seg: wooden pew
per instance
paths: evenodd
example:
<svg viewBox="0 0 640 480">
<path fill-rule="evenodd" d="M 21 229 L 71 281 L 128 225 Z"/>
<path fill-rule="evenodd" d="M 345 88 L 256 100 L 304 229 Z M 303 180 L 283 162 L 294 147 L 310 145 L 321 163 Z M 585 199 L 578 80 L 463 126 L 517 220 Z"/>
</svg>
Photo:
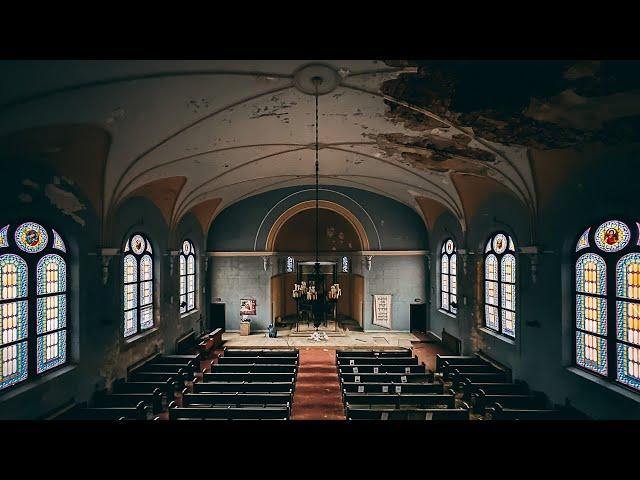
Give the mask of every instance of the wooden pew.
<svg viewBox="0 0 640 480">
<path fill-rule="evenodd" d="M 487 409 L 491 420 L 496 420 L 500 421 L 509 420 L 558 420 L 563 418 L 560 410 L 540 410 L 518 409 L 512 409 L 504 408 L 498 403 L 492 408 Z"/>
<path fill-rule="evenodd" d="M 228 357 L 222 356 L 218 358 L 218 364 L 222 365 L 223 364 L 268 364 L 291 365 L 298 365 L 298 358 L 296 357 Z"/>
<path fill-rule="evenodd" d="M 351 366 L 368 365 L 418 365 L 419 361 L 417 355 L 412 357 L 393 357 L 389 358 L 381 357 L 340 357 L 337 361 L 338 366 L 345 365 Z"/>
<path fill-rule="evenodd" d="M 518 395 L 488 395 L 482 390 L 478 390 L 478 392 L 473 394 L 472 399 L 474 412 L 479 414 L 484 415 L 487 408 L 499 403 L 502 407 L 510 409 L 537 410 L 544 410 L 548 407 L 545 395 L 539 392 L 534 392 L 530 394 Z"/>
<path fill-rule="evenodd" d="M 147 363 L 131 371 L 130 374 L 136 373 L 155 372 L 161 372 L 174 374 L 179 376 L 183 376 L 186 380 L 191 380 L 194 374 L 197 370 L 190 366 L 173 364 L 163 363 L 159 364 Z"/>
<path fill-rule="evenodd" d="M 165 383 L 169 381 L 174 382 L 176 387 L 180 389 L 184 386 L 185 380 L 185 376 L 171 373 L 161 372 L 132 372 L 134 373 L 129 373 L 128 382 L 154 382 L 156 383 L 161 382 Z"/>
<path fill-rule="evenodd" d="M 167 396 L 167 403 L 168 403 L 174 400 L 175 390 L 175 384 L 172 378 L 166 381 L 144 382 L 127 382 L 123 379 L 116 380 L 112 386 L 111 393 L 129 393 L 133 394 L 138 393 L 152 393 L 156 389 L 160 389 L 161 392 Z"/>
<path fill-rule="evenodd" d="M 161 354 L 149 360 L 154 363 L 166 363 L 181 364 L 179 363 L 187 364 L 191 361 L 196 367 L 202 359 L 200 354 L 195 354 L 167 355 Z"/>
<path fill-rule="evenodd" d="M 450 365 L 485 365 L 489 363 L 487 362 L 476 355 L 472 356 L 452 356 L 436 354 L 436 372 L 441 373 L 445 362 L 446 362 Z"/>
<path fill-rule="evenodd" d="M 216 373 L 218 372 L 223 373 L 287 373 L 295 376 L 297 371 L 297 367 L 293 365 L 260 364 L 242 364 L 238 365 L 230 364 L 214 364 L 212 361 L 210 368 L 211 372 Z"/>
<path fill-rule="evenodd" d="M 264 420 L 284 420 L 289 418 L 290 406 L 259 407 L 255 408 L 245 407 L 178 407 L 173 401 L 169 408 L 169 416 L 170 420 L 186 419 L 219 419 L 232 420 L 241 419 Z"/>
<path fill-rule="evenodd" d="M 260 383 L 271 382 L 294 382 L 295 378 L 294 375 L 285 373 L 204 373 L 203 382 L 256 382 Z"/>
<path fill-rule="evenodd" d="M 483 365 L 450 365 L 446 361 L 442 369 L 442 376 L 445 381 L 450 380 L 454 371 L 462 374 L 471 373 L 488 373 L 505 372 L 499 369 L 494 366 L 489 364 Z"/>
<path fill-rule="evenodd" d="M 452 408 L 448 409 L 374 409 L 365 409 L 348 407 L 346 415 L 348 420 L 444 420 L 448 421 L 469 420 L 469 410 Z"/>
<path fill-rule="evenodd" d="M 454 389 L 459 389 L 463 383 L 508 383 L 510 380 L 505 372 L 485 373 L 461 373 L 454 370 L 452 375 L 453 385 Z"/>
<path fill-rule="evenodd" d="M 200 341 L 198 337 L 193 329 L 191 329 L 178 338 L 175 342 L 175 350 L 176 354 L 185 354 L 196 349 Z"/>
<path fill-rule="evenodd" d="M 463 399 L 470 400 L 472 395 L 481 389 L 487 394 L 498 395 L 521 395 L 529 393 L 529 388 L 526 383 L 518 380 L 516 380 L 512 383 L 466 383 L 460 386 L 462 387 L 457 392 L 463 391 Z"/>
<path fill-rule="evenodd" d="M 114 393 L 100 392 L 95 395 L 92 403 L 92 407 L 135 407 L 141 402 L 152 408 L 152 413 L 156 414 L 162 412 L 162 392 L 159 388 L 155 388 L 152 393 Z"/>
<path fill-rule="evenodd" d="M 428 408 L 440 407 L 445 408 L 455 408 L 455 396 L 451 394 L 377 394 L 345 393 L 344 398 L 345 406 L 360 406 L 389 405 L 398 408 L 405 406 Z"/>
<path fill-rule="evenodd" d="M 384 358 L 403 357 L 412 357 L 413 355 L 411 350 L 407 349 L 403 349 L 401 350 L 390 350 L 376 351 L 354 350 L 337 350 L 335 355 L 339 358 L 346 357 L 380 357 Z"/>
<path fill-rule="evenodd" d="M 202 336 L 200 342 L 197 346 L 197 350 L 202 358 L 209 358 L 212 351 L 222 346 L 223 342 L 222 338 L 223 330 L 222 328 L 217 328 L 211 332 Z"/>
<path fill-rule="evenodd" d="M 342 383 L 395 383 L 399 384 L 410 383 L 433 383 L 433 374 L 431 373 L 424 374 L 418 373 L 401 374 L 389 373 L 381 373 L 377 374 L 369 373 L 360 374 L 342 373 L 340 377 Z"/>
<path fill-rule="evenodd" d="M 286 393 L 188 393 L 182 397 L 182 407 L 193 406 L 203 406 L 220 405 L 237 407 L 248 406 L 264 406 L 262 407 L 275 406 L 290 405 L 292 400 L 293 390 Z"/>
<path fill-rule="evenodd" d="M 338 370 L 343 373 L 420 373 L 425 374 L 427 373 L 425 365 L 424 363 L 420 365 L 381 365 L 377 366 L 371 365 L 358 365 L 356 366 L 340 365 Z"/>
<path fill-rule="evenodd" d="M 290 382 L 271 382 L 265 383 L 255 382 L 251 383 L 243 382 L 211 382 L 205 383 L 197 382 L 193 384 L 193 393 L 224 393 L 228 392 L 235 393 L 269 393 L 288 392 L 293 390 L 294 385 L 292 381 Z"/>
<path fill-rule="evenodd" d="M 146 420 L 152 418 L 151 408 L 143 403 L 145 402 L 140 402 L 134 407 L 117 407 L 89 408 L 81 406 L 67 411 L 62 415 L 54 419 L 59 420 L 118 420 L 122 419 L 129 420 Z"/>
<path fill-rule="evenodd" d="M 253 349 L 249 350 L 237 349 L 232 349 L 224 348 L 222 356 L 232 357 L 230 356 L 251 357 L 253 356 L 258 357 L 265 357 L 269 356 L 284 357 L 293 357 L 298 358 L 299 356 L 298 350 L 280 349 Z"/>
<path fill-rule="evenodd" d="M 354 393 L 372 393 L 385 394 L 408 393 L 433 394 L 444 394 L 444 385 L 441 383 L 407 383 L 403 384 L 381 383 L 342 383 L 343 393 L 349 392 Z"/>
</svg>

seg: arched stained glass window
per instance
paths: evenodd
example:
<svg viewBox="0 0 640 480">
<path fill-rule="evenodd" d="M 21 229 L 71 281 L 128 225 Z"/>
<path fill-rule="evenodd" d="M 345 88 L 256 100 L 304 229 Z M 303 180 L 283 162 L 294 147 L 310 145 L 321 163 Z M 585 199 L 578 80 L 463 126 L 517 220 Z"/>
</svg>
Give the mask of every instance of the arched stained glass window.
<svg viewBox="0 0 640 480">
<path fill-rule="evenodd" d="M 578 367 L 591 371 L 632 389 L 640 391 L 640 254 L 638 228 L 629 228 L 632 224 L 617 220 L 609 220 L 599 225 L 590 227 L 577 240 L 575 270 L 575 362 Z"/>
<path fill-rule="evenodd" d="M 457 256 L 455 242 L 451 239 L 446 239 L 443 243 L 441 248 L 440 265 L 440 286 L 441 310 L 442 310 L 454 315 L 457 313 Z"/>
<path fill-rule="evenodd" d="M 196 272 L 195 249 L 192 242 L 188 240 L 184 240 L 181 249 L 179 257 L 180 269 L 180 314 L 189 313 L 196 310 L 195 296 Z"/>
<path fill-rule="evenodd" d="M 47 228 L 35 222 L 24 222 L 12 230 L 11 224 L 0 229 L 0 390 L 4 389 L 64 364 L 67 360 L 67 281 L 66 246 L 57 230 Z"/>
<path fill-rule="evenodd" d="M 517 260 L 515 254 L 515 243 L 509 234 L 499 232 L 489 238 L 484 248 L 484 323 L 487 328 L 512 338 L 516 337 L 516 300 L 517 296 L 516 281 Z"/>
<path fill-rule="evenodd" d="M 143 234 L 135 234 L 126 240 L 123 251 L 124 255 L 123 262 L 123 330 L 125 338 L 153 327 L 154 323 L 153 307 L 154 303 L 153 294 L 153 255 L 150 241 Z"/>
</svg>

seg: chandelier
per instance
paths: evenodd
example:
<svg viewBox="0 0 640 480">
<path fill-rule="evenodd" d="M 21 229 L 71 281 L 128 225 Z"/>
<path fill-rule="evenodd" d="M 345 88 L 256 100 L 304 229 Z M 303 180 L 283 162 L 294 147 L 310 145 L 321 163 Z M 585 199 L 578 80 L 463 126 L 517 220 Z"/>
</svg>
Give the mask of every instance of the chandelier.
<svg viewBox="0 0 640 480">
<path fill-rule="evenodd" d="M 317 290 L 317 285 L 321 277 L 319 257 L 319 137 L 318 104 L 318 89 L 323 80 L 320 76 L 314 76 L 311 80 L 314 86 L 315 106 L 315 224 L 315 259 L 313 280 L 308 283 L 304 281 L 295 284 L 292 294 L 293 298 L 297 301 L 302 300 L 308 302 L 320 302 L 324 301 Z M 336 302 L 342 293 L 338 283 L 331 285 L 326 295 L 329 302 Z M 322 292 L 323 296 L 326 293 Z"/>
</svg>

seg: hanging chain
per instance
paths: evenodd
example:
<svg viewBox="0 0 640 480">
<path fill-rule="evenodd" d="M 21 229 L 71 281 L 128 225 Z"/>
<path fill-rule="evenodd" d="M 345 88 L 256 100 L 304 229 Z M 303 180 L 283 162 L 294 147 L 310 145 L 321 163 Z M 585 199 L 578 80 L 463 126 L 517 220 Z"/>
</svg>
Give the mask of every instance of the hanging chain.
<svg viewBox="0 0 640 480">
<path fill-rule="evenodd" d="M 318 83 L 316 80 L 315 85 L 315 128 L 315 173 L 316 189 L 315 193 L 316 195 L 316 254 L 315 259 L 317 268 L 319 253 L 319 147 L 318 132 L 319 128 L 318 123 Z"/>
</svg>

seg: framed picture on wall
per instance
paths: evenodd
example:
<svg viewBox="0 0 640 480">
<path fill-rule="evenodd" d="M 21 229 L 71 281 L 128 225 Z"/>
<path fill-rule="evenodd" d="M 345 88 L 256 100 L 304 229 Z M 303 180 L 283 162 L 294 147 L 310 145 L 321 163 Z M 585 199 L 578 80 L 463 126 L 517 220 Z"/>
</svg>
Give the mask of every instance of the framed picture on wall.
<svg viewBox="0 0 640 480">
<path fill-rule="evenodd" d="M 372 324 L 391 329 L 391 319 L 392 313 L 391 306 L 392 294 L 383 294 L 381 295 L 373 295 L 373 317 Z"/>
<path fill-rule="evenodd" d="M 254 299 L 241 299 L 240 310 L 240 315 L 256 315 L 256 300 Z"/>
</svg>

